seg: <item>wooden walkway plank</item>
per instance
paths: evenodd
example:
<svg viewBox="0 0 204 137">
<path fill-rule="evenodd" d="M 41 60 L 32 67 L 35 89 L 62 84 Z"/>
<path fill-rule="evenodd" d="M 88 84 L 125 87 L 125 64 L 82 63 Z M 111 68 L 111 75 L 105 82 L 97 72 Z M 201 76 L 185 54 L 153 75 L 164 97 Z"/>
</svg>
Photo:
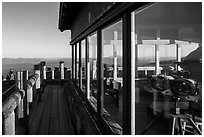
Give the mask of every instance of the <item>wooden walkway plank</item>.
<svg viewBox="0 0 204 137">
<path fill-rule="evenodd" d="M 46 85 L 43 92 L 40 103 L 39 101 L 36 108 L 31 118 L 31 121 L 29 127 L 31 136 L 32 135 L 58 135 L 65 135 L 74 134 L 74 129 L 70 118 L 70 114 L 66 103 L 64 91 L 64 88 L 58 85 Z"/>
<path fill-rule="evenodd" d="M 35 110 L 32 116 L 31 117 L 30 123 L 29 127 L 30 135 L 34 135 L 38 134 L 39 127 L 41 122 L 41 118 L 43 111 L 44 106 L 46 98 L 47 98 L 47 88 L 49 87 L 45 87 L 44 93 L 43 93 L 41 97 L 41 101 L 37 103 Z"/>
<path fill-rule="evenodd" d="M 62 88 L 58 87 L 52 90 L 55 90 L 53 91 L 52 102 L 52 107 L 50 113 L 50 123 L 49 134 L 54 135 L 58 135 L 59 133 L 59 110 L 58 105 L 59 107 L 58 102 L 59 102 L 58 100 L 58 96 L 61 89 Z"/>
<path fill-rule="evenodd" d="M 49 134 L 49 130 L 50 114 L 51 109 L 52 105 L 51 107 L 52 103 L 53 87 L 51 86 L 49 86 L 46 100 L 45 101 L 44 109 L 43 110 L 43 114 L 41 120 L 41 122 L 38 134 L 41 135 L 47 135 Z"/>
<path fill-rule="evenodd" d="M 65 97 L 64 90 L 60 90 L 58 98 L 59 102 L 59 120 L 60 130 L 60 134 L 73 134 L 73 130 L 71 122 L 68 117 L 69 117 L 69 113 L 68 115 L 67 110 L 68 110 L 67 107 L 65 100 Z"/>
</svg>

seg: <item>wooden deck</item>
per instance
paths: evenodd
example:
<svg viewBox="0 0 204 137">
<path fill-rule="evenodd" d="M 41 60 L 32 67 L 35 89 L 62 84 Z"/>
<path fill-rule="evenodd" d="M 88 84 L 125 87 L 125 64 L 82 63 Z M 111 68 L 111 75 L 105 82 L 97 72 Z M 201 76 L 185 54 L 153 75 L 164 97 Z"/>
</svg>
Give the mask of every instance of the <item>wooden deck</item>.
<svg viewBox="0 0 204 137">
<path fill-rule="evenodd" d="M 69 111 L 66 104 L 64 92 L 64 88 L 59 85 L 46 85 L 44 89 L 44 91 L 41 97 L 41 101 L 38 102 L 36 107 L 31 117 L 31 119 L 29 125 L 29 133 L 32 135 L 72 135 L 74 134 L 74 130 L 69 117 Z"/>
</svg>

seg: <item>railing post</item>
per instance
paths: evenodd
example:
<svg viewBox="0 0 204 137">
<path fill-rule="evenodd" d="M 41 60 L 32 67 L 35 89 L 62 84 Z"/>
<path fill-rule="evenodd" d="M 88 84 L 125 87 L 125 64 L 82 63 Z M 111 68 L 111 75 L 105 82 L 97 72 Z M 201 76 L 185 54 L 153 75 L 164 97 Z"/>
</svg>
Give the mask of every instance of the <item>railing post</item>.
<svg viewBox="0 0 204 137">
<path fill-rule="evenodd" d="M 20 71 L 16 72 L 16 80 L 17 86 L 20 90 Z"/>
<path fill-rule="evenodd" d="M 41 61 L 40 64 L 41 76 L 40 75 L 41 79 L 41 85 L 43 81 L 44 80 L 46 79 L 46 62 L 45 61 Z"/>
<path fill-rule="evenodd" d="M 2 129 L 3 127 L 3 135 L 15 135 L 15 115 L 14 111 L 13 111 L 8 118 L 4 118 L 3 125 Z"/>
<path fill-rule="evenodd" d="M 21 99 L 20 101 L 19 99 L 18 106 L 18 118 L 23 118 L 23 99 Z M 23 72 L 22 71 L 18 72 L 19 74 L 18 73 L 20 80 L 19 79 L 20 82 L 20 88 L 18 89 L 23 89 Z"/>
<path fill-rule="evenodd" d="M 52 79 L 54 79 L 54 68 L 52 71 Z"/>
<path fill-rule="evenodd" d="M 64 79 L 64 61 L 60 61 L 59 63 L 60 71 L 60 78 L 63 79 Z"/>
<path fill-rule="evenodd" d="M 28 129 L 28 119 L 29 109 L 29 105 L 27 99 L 28 99 L 27 96 L 27 91 L 28 93 L 27 88 L 28 75 L 28 71 L 23 71 L 23 90 L 25 91 L 25 95 L 23 99 L 22 98 L 23 102 L 23 114 L 24 116 L 23 121 L 26 131 L 25 129 L 25 134 L 28 134 L 29 130 Z"/>
<path fill-rule="evenodd" d="M 40 83 L 41 85 L 40 80 L 40 75 L 41 77 L 40 72 L 40 68 L 39 64 L 35 65 L 34 66 L 34 74 L 38 74 L 39 76 L 36 82 L 36 89 L 40 89 Z"/>
</svg>

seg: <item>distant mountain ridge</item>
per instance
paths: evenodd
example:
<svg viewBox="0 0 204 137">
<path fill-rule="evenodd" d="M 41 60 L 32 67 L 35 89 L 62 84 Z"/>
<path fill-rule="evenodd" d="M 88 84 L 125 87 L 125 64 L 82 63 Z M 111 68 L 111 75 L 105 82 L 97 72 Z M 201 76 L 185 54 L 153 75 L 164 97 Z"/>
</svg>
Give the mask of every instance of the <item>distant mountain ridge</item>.
<svg viewBox="0 0 204 137">
<path fill-rule="evenodd" d="M 4 75 L 4 76 L 8 74 L 11 68 L 15 73 L 17 71 L 28 70 L 30 73 L 33 69 L 33 65 L 40 63 L 41 61 L 45 61 L 46 62 L 46 66 L 53 67 L 51 68 L 56 67 L 60 66 L 59 65 L 59 61 L 64 61 L 65 63 L 65 67 L 70 68 L 71 66 L 71 62 L 72 64 L 71 58 L 52 58 L 54 59 L 50 58 L 3 58 L 2 61 L 2 75 Z"/>
</svg>

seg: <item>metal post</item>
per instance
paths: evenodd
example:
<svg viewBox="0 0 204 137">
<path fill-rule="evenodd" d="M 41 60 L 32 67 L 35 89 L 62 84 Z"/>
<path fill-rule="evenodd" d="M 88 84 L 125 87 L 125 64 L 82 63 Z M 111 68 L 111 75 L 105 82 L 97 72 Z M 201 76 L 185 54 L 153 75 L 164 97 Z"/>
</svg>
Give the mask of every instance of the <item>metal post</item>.
<svg viewBox="0 0 204 137">
<path fill-rule="evenodd" d="M 63 79 L 64 79 L 64 61 L 60 61 L 59 63 L 60 73 L 60 78 Z"/>
<path fill-rule="evenodd" d="M 123 134 L 135 134 L 135 42 L 133 41 L 131 41 L 135 39 L 135 31 L 133 21 L 131 21 L 131 17 L 135 16 L 134 13 L 133 13 L 128 12 L 123 15 Z"/>
<path fill-rule="evenodd" d="M 103 53 L 102 55 L 103 50 L 102 43 L 102 34 L 101 30 L 98 30 L 97 33 L 97 112 L 99 117 L 101 117 L 103 115 L 104 99 L 104 90 L 103 81 L 104 75 L 103 76 L 104 71 L 103 73 L 102 57 Z"/>
<path fill-rule="evenodd" d="M 85 50 L 86 48 L 86 61 L 85 59 L 86 63 L 86 96 L 88 100 L 90 97 L 90 67 L 89 52 L 89 38 L 86 38 L 86 42 L 85 40 L 86 44 L 85 46 L 86 46 Z"/>
<path fill-rule="evenodd" d="M 54 70 L 52 70 L 52 79 L 54 79 Z"/>
</svg>

